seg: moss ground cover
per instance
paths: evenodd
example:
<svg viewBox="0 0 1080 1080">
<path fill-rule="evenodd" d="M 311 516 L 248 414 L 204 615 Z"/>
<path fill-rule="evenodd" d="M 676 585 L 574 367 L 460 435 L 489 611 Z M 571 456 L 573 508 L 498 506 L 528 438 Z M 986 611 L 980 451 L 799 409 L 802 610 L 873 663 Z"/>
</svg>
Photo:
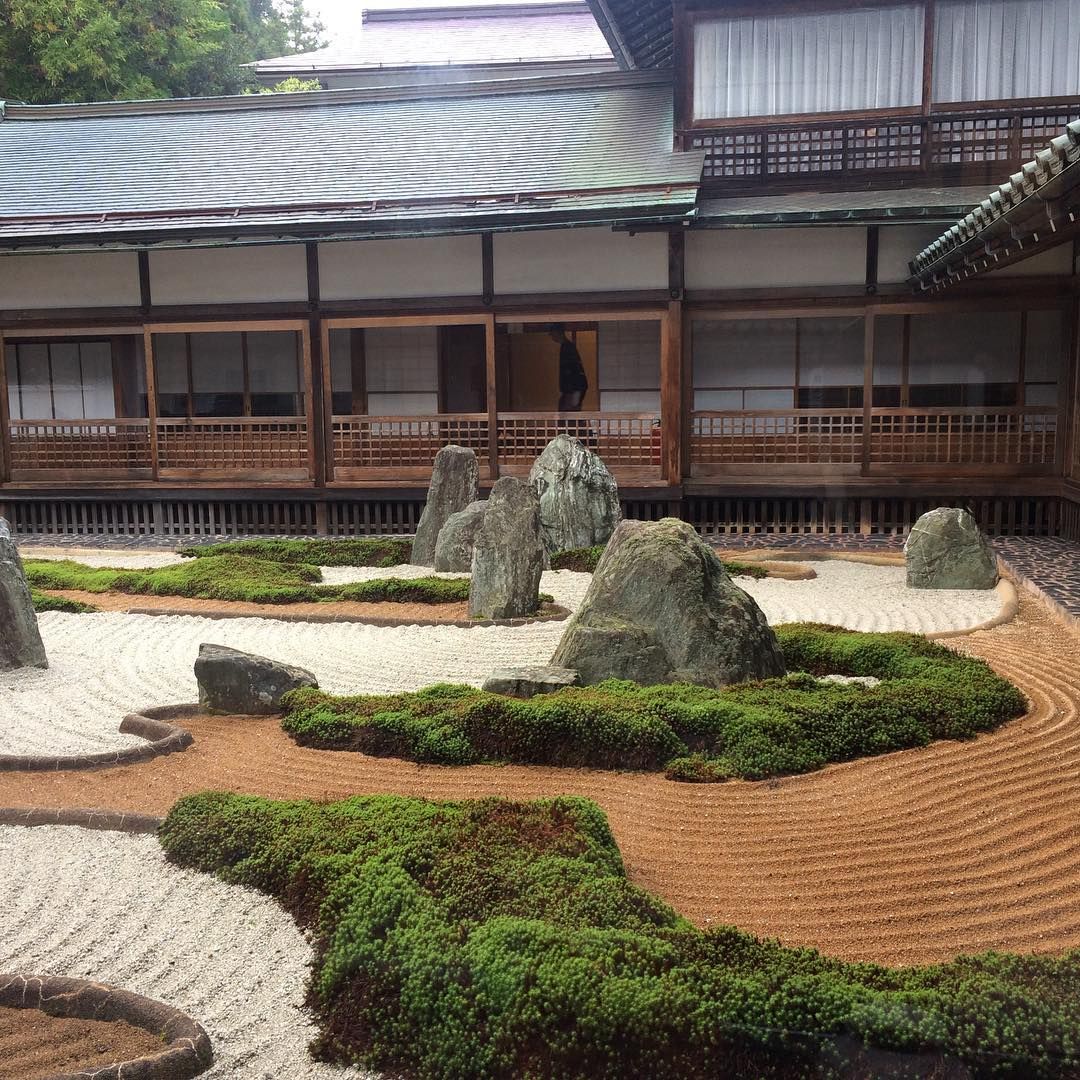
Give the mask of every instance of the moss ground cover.
<svg viewBox="0 0 1080 1080">
<path fill-rule="evenodd" d="M 754 779 L 814 770 L 826 764 L 928 744 L 937 739 L 966 739 L 1024 713 L 1024 695 L 980 660 L 957 654 L 920 636 L 900 633 L 866 634 L 810 624 L 793 624 L 776 630 L 791 674 L 783 678 L 714 689 L 687 685 L 645 687 L 614 681 L 518 700 L 464 686 L 439 684 L 413 693 L 338 697 L 305 688 L 286 696 L 283 727 L 299 744 L 445 764 L 468 764 L 488 761 L 659 770 L 678 780 Z M 875 676 L 883 681 L 876 687 L 822 683 L 814 677 L 830 673 Z"/>
<path fill-rule="evenodd" d="M 170 861 L 272 894 L 314 935 L 315 959 L 308 997 L 321 1031 L 312 1048 L 317 1057 L 423 1078 L 647 1078 L 651 1080 L 884 1075 L 873 1067 L 851 1068 L 865 1046 L 908 1055 L 889 1060 L 888 1076 L 1074 1077 L 1080 1067 L 1080 950 L 1058 958 L 984 954 L 930 967 L 897 969 L 831 960 L 810 949 L 785 948 L 728 927 L 699 932 L 657 898 L 630 884 L 603 813 L 587 799 L 561 798 L 524 804 L 493 799 L 445 804 L 388 796 L 358 797 L 340 803 L 274 802 L 250 796 L 206 793 L 177 802 L 158 834 Z"/>
<path fill-rule="evenodd" d="M 570 570 L 580 572 L 593 573 L 604 550 L 603 545 L 594 547 L 564 550 L 553 554 L 550 561 L 552 570 Z M 761 567 L 750 563 L 721 560 L 725 570 L 732 576 L 747 576 L 757 579 L 768 577 L 768 571 Z"/>
<path fill-rule="evenodd" d="M 45 594 L 35 589 L 31 589 L 31 597 L 35 611 L 39 613 L 53 611 L 78 614 L 93 612 L 98 610 L 91 605 L 67 598 Z"/>
<path fill-rule="evenodd" d="M 267 538 L 201 545 L 180 549 L 179 554 L 185 557 L 200 559 L 239 555 L 282 563 L 296 563 L 316 566 L 387 567 L 409 563 L 412 542 L 409 538 L 286 539 L 282 538 Z"/>
<path fill-rule="evenodd" d="M 149 570 L 123 570 L 90 567 L 71 561 L 25 560 L 27 579 L 36 590 L 79 590 L 92 593 L 115 592 L 138 595 L 169 595 L 211 600 L 277 604 L 344 601 L 422 603 L 435 604 L 457 602 L 468 599 L 468 580 L 461 579 L 423 578 L 407 579 L 382 579 L 338 585 L 322 585 L 319 566 L 277 562 L 234 554 Z"/>
</svg>

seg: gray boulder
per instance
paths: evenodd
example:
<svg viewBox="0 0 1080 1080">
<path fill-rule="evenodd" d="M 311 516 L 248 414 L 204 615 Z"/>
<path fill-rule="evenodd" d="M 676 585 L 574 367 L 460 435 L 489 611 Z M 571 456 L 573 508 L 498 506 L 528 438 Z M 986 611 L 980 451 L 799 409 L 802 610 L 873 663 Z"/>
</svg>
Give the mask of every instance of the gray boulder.
<svg viewBox="0 0 1080 1080">
<path fill-rule="evenodd" d="M 655 523 L 624 521 L 617 527 L 602 556 L 582 605 L 570 620 L 550 664 L 576 669 L 586 686 L 612 677 L 646 684 L 682 682 L 717 687 L 736 682 L 783 675 L 786 667 L 776 638 L 757 603 L 731 580 L 716 555 L 684 521 L 666 519 Z"/>
<path fill-rule="evenodd" d="M 474 546 L 482 525 L 487 506 L 487 500 L 479 500 L 470 503 L 465 509 L 449 516 L 439 533 L 434 553 L 434 569 L 440 572 L 460 572 L 467 573 L 471 571 Z"/>
<path fill-rule="evenodd" d="M 588 449 L 581 441 L 563 433 L 548 444 L 533 465 L 529 478 L 539 497 L 541 527 L 545 547 L 549 555 L 562 550 L 602 545 L 607 542 L 622 516 L 616 482 L 599 456 Z"/>
<path fill-rule="evenodd" d="M 998 580 L 997 561 L 989 544 L 972 515 L 963 508 L 938 508 L 921 516 L 912 528 L 904 547 L 907 585 L 912 588 L 935 589 L 965 589 L 980 590 L 993 588 Z"/>
<path fill-rule="evenodd" d="M 198 683 L 200 704 L 211 712 L 245 714 L 272 714 L 280 711 L 281 698 L 288 691 L 306 686 L 318 687 L 313 673 L 303 669 L 219 645 L 205 643 L 200 645 L 199 655 L 195 663 L 195 673 Z"/>
<path fill-rule="evenodd" d="M 416 565 L 434 566 L 437 538 L 450 515 L 463 510 L 478 497 L 478 465 L 475 453 L 472 449 L 451 444 L 443 447 L 436 456 L 426 502 L 414 539 L 411 552 L 411 562 Z"/>
<path fill-rule="evenodd" d="M 485 681 L 482 688 L 489 692 L 525 699 L 541 694 L 545 694 L 580 684 L 579 674 L 575 670 L 550 666 L 521 667 L 496 669 Z"/>
<path fill-rule="evenodd" d="M 6 520 L 0 517 L 0 671 L 28 667 L 47 668 L 48 662 L 38 627 L 37 618 L 23 566 Z"/>
<path fill-rule="evenodd" d="M 538 590 L 544 563 L 544 549 L 540 534 L 539 505 L 535 491 L 527 481 L 516 477 L 503 477 L 496 482 L 489 497 L 483 523 L 475 542 L 469 593 L 469 615 L 485 618 L 514 618 L 534 614 L 538 608 Z"/>
</svg>

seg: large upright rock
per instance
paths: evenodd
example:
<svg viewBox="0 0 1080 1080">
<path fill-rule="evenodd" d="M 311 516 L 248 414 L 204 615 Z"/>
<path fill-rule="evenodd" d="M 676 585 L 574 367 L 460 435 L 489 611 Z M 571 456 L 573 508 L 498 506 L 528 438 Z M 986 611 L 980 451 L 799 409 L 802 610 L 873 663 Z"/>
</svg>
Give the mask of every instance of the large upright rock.
<svg viewBox="0 0 1080 1080">
<path fill-rule="evenodd" d="M 538 590 L 544 563 L 544 549 L 540 534 L 539 505 L 535 491 L 527 481 L 516 477 L 503 477 L 492 487 L 482 526 L 475 542 L 469 596 L 469 615 L 485 618 L 515 618 L 535 613 L 538 607 Z"/>
<path fill-rule="evenodd" d="M 280 711 L 281 699 L 286 692 L 303 687 L 318 687 L 317 681 L 311 671 L 220 645 L 202 643 L 194 667 L 198 684 L 200 705 L 213 712 L 250 715 L 271 714 Z"/>
<path fill-rule="evenodd" d="M 48 668 L 47 658 L 40 635 L 32 599 L 21 561 L 6 520 L 0 517 L 0 671 L 26 667 Z"/>
<path fill-rule="evenodd" d="M 908 586 L 914 588 L 937 589 L 991 589 L 998 580 L 996 557 L 972 515 L 963 508 L 938 508 L 921 516 L 912 528 L 904 547 Z"/>
<path fill-rule="evenodd" d="M 465 509 L 451 515 L 440 530 L 435 548 L 434 569 L 440 572 L 460 572 L 467 573 L 471 571 L 474 546 L 482 526 L 487 506 L 487 500 L 478 500 L 469 504 Z"/>
<path fill-rule="evenodd" d="M 471 449 L 451 444 L 443 447 L 436 456 L 426 502 L 414 539 L 411 554 L 411 562 L 416 565 L 434 566 L 437 538 L 449 516 L 464 509 L 478 498 L 478 466 L 475 452 Z"/>
<path fill-rule="evenodd" d="M 571 619 L 550 664 L 577 670 L 585 686 L 610 678 L 632 680 L 644 684 L 686 682 L 714 687 L 784 674 L 785 666 L 778 642 L 756 602 L 730 579 L 717 556 L 688 525 L 673 518 L 652 523 L 625 520 L 617 527 L 602 556 L 582 605 Z"/>
<path fill-rule="evenodd" d="M 620 520 L 621 512 L 616 482 L 599 456 L 588 449 L 581 441 L 566 434 L 560 434 L 548 444 L 533 465 L 529 478 L 539 496 L 541 527 L 545 547 L 549 555 L 562 550 L 602 545 L 606 543 Z"/>
</svg>

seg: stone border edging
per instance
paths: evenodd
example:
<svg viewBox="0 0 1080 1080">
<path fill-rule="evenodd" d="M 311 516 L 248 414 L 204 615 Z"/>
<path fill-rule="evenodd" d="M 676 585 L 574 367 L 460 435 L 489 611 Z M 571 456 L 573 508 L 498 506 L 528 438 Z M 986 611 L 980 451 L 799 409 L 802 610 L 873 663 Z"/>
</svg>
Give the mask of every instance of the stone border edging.
<svg viewBox="0 0 1080 1080">
<path fill-rule="evenodd" d="M 570 617 L 571 612 L 565 607 L 551 605 L 548 612 L 538 615 L 507 619 L 465 619 L 443 620 L 407 618 L 395 618 L 391 616 L 373 616 L 367 617 L 336 614 L 299 614 L 287 612 L 254 614 L 222 609 L 206 609 L 195 611 L 181 609 L 132 607 L 124 610 L 122 614 L 154 616 L 187 616 L 216 620 L 236 618 L 251 618 L 300 623 L 348 623 L 381 627 L 424 626 L 467 628 L 499 626 L 520 626 L 536 623 L 562 621 Z"/>
<path fill-rule="evenodd" d="M 34 827 L 56 825 L 73 826 L 96 831 L 116 831 L 128 834 L 151 834 L 156 832 L 164 819 L 159 817 L 129 812 L 78 808 L 0 807 L 0 826 Z"/>
<path fill-rule="evenodd" d="M 1017 616 L 1019 609 L 1019 598 L 1013 582 L 1001 575 L 993 591 L 998 595 L 1001 605 L 998 614 L 987 620 L 963 629 L 938 631 L 925 634 L 928 639 L 937 640 L 958 637 L 985 630 L 1010 622 Z"/>
<path fill-rule="evenodd" d="M 54 771 L 102 768 L 132 764 L 183 750 L 194 742 L 193 736 L 189 732 L 165 721 L 185 713 L 176 711 L 185 707 L 168 706 L 161 708 L 149 708 L 125 716 L 119 727 L 120 732 L 134 735 L 147 740 L 145 745 L 107 751 L 68 755 L 0 755 L 0 773 L 11 771 Z"/>
<path fill-rule="evenodd" d="M 1054 620 L 1067 627 L 1074 630 L 1080 627 L 1080 619 L 1057 600 L 1041 589 L 1037 583 L 1020 572 L 1003 556 L 998 555 L 998 565 L 1002 578 L 1021 588 L 1027 595 L 1037 602 Z"/>
<path fill-rule="evenodd" d="M 186 1013 L 153 999 L 88 979 L 38 975 L 0 974 L 0 1007 L 37 1009 L 51 1016 L 108 1021 L 124 1021 L 165 1039 L 165 1046 L 161 1051 L 123 1062 L 74 1073 L 52 1074 L 42 1080 L 164 1080 L 186 1080 L 205 1071 L 214 1059 L 209 1037 L 203 1027 Z"/>
</svg>

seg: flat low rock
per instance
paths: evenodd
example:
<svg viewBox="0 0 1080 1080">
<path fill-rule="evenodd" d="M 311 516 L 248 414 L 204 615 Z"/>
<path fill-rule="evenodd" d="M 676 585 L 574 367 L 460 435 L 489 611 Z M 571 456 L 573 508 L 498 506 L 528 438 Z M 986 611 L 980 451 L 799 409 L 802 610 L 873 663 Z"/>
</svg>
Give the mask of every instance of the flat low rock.
<svg viewBox="0 0 1080 1080">
<path fill-rule="evenodd" d="M 527 666 L 495 669 L 482 685 L 485 691 L 525 699 L 529 699 L 537 695 L 550 693 L 580 684 L 579 672 L 571 669 L 551 666 Z"/>
<path fill-rule="evenodd" d="M 48 668 L 48 663 L 38 626 L 36 613 L 22 563 L 6 520 L 0 517 L 0 671 L 29 667 Z"/>
<path fill-rule="evenodd" d="M 550 664 L 577 670 L 585 686 L 611 678 L 631 680 L 646 685 L 682 682 L 714 687 L 784 674 L 786 666 L 777 640 L 758 604 L 730 578 L 717 556 L 686 523 L 671 518 L 656 522 L 624 521 L 617 527 L 602 556 L 582 604 L 569 622 Z"/>
<path fill-rule="evenodd" d="M 545 560 L 544 548 L 540 533 L 539 502 L 532 486 L 521 478 L 509 476 L 497 480 L 490 493 L 483 523 L 475 542 L 469 593 L 469 612 L 471 616 L 488 619 L 518 618 L 534 614 L 539 607 L 539 586 Z"/>
<path fill-rule="evenodd" d="M 941 507 L 922 515 L 912 528 L 904 547 L 907 585 L 911 588 L 928 589 L 980 590 L 992 589 L 998 581 L 997 560 L 989 543 L 970 512 L 962 508 Z"/>
<path fill-rule="evenodd" d="M 467 573 L 471 572 L 473 553 L 476 540 L 482 526 L 487 506 L 487 500 L 478 500 L 471 503 L 463 510 L 449 516 L 439 533 L 435 548 L 434 567 L 437 572 L 456 572 Z"/>
<path fill-rule="evenodd" d="M 434 566 L 437 541 L 442 529 L 451 515 L 463 510 L 477 500 L 479 470 L 475 452 L 470 448 L 449 444 L 440 449 L 435 459 L 426 502 L 412 545 L 410 560 L 413 565 Z"/>
<path fill-rule="evenodd" d="M 200 646 L 199 655 L 195 663 L 195 674 L 198 682 L 200 705 L 212 712 L 251 715 L 279 713 L 282 696 L 289 691 L 307 686 L 316 688 L 318 684 L 313 674 L 308 670 L 216 644 L 205 643 Z"/>
</svg>

